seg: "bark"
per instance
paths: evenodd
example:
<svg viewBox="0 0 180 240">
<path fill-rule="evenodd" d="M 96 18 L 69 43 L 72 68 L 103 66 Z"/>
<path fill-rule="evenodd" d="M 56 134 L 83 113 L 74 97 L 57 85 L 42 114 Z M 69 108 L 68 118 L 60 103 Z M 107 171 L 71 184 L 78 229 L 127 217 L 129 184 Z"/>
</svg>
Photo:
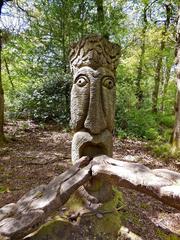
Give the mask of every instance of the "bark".
<svg viewBox="0 0 180 240">
<path fill-rule="evenodd" d="M 142 36 L 141 51 L 140 56 L 139 63 L 137 71 L 136 86 L 136 94 L 135 92 L 137 99 L 137 107 L 139 110 L 142 106 L 143 100 L 143 92 L 141 87 L 141 83 L 143 76 L 143 65 L 145 50 L 145 41 L 147 26 L 148 22 L 147 21 L 147 4 L 144 8 L 143 13 L 143 23 Z"/>
<path fill-rule="evenodd" d="M 2 31 L 0 28 L 0 141 L 4 141 L 4 128 L 3 130 L 4 124 L 4 94 L 2 82 Z"/>
<path fill-rule="evenodd" d="M 1 12 L 3 4 L 4 4 L 4 0 L 0 0 L 0 15 L 1 17 Z"/>
<path fill-rule="evenodd" d="M 143 93 L 141 86 L 141 82 L 143 78 L 143 71 L 144 59 L 146 43 L 146 33 L 148 25 L 147 14 L 147 12 L 156 1 L 157 0 L 155 0 L 148 4 L 145 4 L 143 11 L 143 26 L 141 36 L 142 36 L 142 40 L 140 48 L 140 55 L 139 62 L 137 70 L 137 75 L 135 83 L 136 83 L 136 90 L 135 94 L 137 99 L 137 109 L 140 109 L 142 106 L 144 98 Z"/>
<path fill-rule="evenodd" d="M 12 79 L 9 68 L 8 63 L 6 59 L 7 58 L 2 59 L 4 60 L 5 66 L 8 76 L 9 80 L 13 90 L 15 90 L 14 84 L 12 80 Z"/>
<path fill-rule="evenodd" d="M 5 140 L 4 131 L 4 102 L 4 92 L 2 82 L 2 29 L 0 29 L 0 142 Z M 13 0 L 0 0 L 0 17 L 1 19 L 1 15 L 3 4 L 6 2 L 11 1 Z"/>
<path fill-rule="evenodd" d="M 67 31 L 65 23 L 65 19 L 62 18 L 61 21 L 62 39 L 61 37 L 62 49 L 63 61 L 62 68 L 65 75 L 68 71 L 67 63 L 68 61 L 67 47 L 66 38 L 66 33 Z M 70 84 L 68 82 L 64 82 L 65 87 L 64 91 L 65 103 L 65 109 L 67 115 L 69 113 L 70 97 L 69 98 L 70 92 Z"/>
<path fill-rule="evenodd" d="M 80 34 L 82 39 L 84 37 L 85 25 L 85 21 L 86 21 L 85 17 L 87 13 L 85 12 L 87 11 L 85 6 L 85 2 L 82 0 L 80 4 L 79 5 L 79 18 L 81 22 L 81 31 Z M 69 45 L 70 47 L 70 42 Z"/>
<path fill-rule="evenodd" d="M 171 66 L 167 66 L 166 69 L 166 70 L 163 83 L 162 96 L 161 107 L 161 111 L 164 112 L 164 103 L 166 95 L 169 82 L 170 78 L 170 76 Z"/>
<path fill-rule="evenodd" d="M 95 1 L 97 8 L 97 18 L 99 33 L 100 31 L 101 35 L 107 39 L 109 39 L 109 34 L 106 30 L 105 21 L 105 17 L 103 4 L 103 0 L 97 0 Z"/>
<path fill-rule="evenodd" d="M 32 190 L 26 194 L 16 203 L 9 204 L 0 209 L 0 235 L 9 237 L 14 240 L 16 239 L 20 239 L 26 235 L 30 232 L 38 228 L 39 224 L 45 222 L 46 218 L 61 207 L 68 199 L 73 192 L 80 186 L 90 179 L 90 165 L 88 165 L 89 161 L 88 157 L 84 157 L 67 171 L 60 175 L 56 177 L 47 185 L 41 185 Z"/>
<path fill-rule="evenodd" d="M 152 95 L 152 112 L 156 113 L 158 110 L 158 99 L 160 86 L 161 78 L 162 61 L 163 59 L 163 52 L 165 48 L 166 44 L 166 37 L 170 22 L 171 11 L 171 7 L 169 3 L 167 3 L 165 4 L 166 12 L 166 20 L 164 26 L 164 30 L 162 32 L 162 39 L 160 43 L 160 51 L 159 56 L 157 60 L 156 71 L 155 69 L 154 85 L 154 89 Z"/>
<path fill-rule="evenodd" d="M 2 58 L 1 56 L 2 54 L 2 31 L 0 28 L 0 141 L 4 140 L 4 129 L 3 131 L 4 123 L 4 93 L 2 83 L 2 60 L 1 62 Z M 1 12 L 3 4 L 3 0 L 1 0 L 0 3 L 0 19 L 1 17 Z"/>
<path fill-rule="evenodd" d="M 175 116 L 176 116 L 174 129 L 172 139 L 172 150 L 173 152 L 178 151 L 180 150 L 180 8 L 179 6 L 178 19 L 177 26 L 176 43 L 176 64 L 177 82 L 177 96 L 175 110 Z"/>
<path fill-rule="evenodd" d="M 136 163 L 132 163 L 121 161 L 115 160 L 106 156 L 100 156 L 95 158 L 96 162 L 98 162 L 101 164 L 96 164 L 92 166 L 92 176 L 100 175 L 102 177 L 110 178 L 111 182 L 119 187 L 123 187 L 131 189 L 144 193 L 153 197 L 163 202 L 168 205 L 180 210 L 180 173 L 175 172 L 165 169 L 156 169 L 152 170 L 148 168 L 141 164 Z"/>
<path fill-rule="evenodd" d="M 130 188 L 154 197 L 167 204 L 180 210 L 180 173 L 175 172 L 164 169 L 156 169 L 152 170 L 140 164 L 115 160 L 104 155 L 101 155 L 90 160 L 88 157 L 83 157 L 73 166 L 68 170 L 55 178 L 47 185 L 42 185 L 32 190 L 23 196 L 17 203 L 13 203 L 6 205 L 0 209 L 0 236 L 8 237 L 13 240 L 22 238 L 39 227 L 40 224 L 44 223 L 48 216 L 57 210 L 66 202 L 74 191 L 87 182 L 93 177 L 100 177 L 106 179 L 120 187 Z"/>
<path fill-rule="evenodd" d="M 152 112 L 156 112 L 155 113 L 159 110 L 157 109 L 158 101 L 159 91 L 161 78 L 161 74 L 162 64 L 163 56 L 162 54 L 165 47 L 165 44 L 164 39 L 163 39 L 160 44 L 160 55 L 157 62 L 157 66 L 156 66 L 154 82 L 155 82 L 154 88 L 152 96 Z M 163 37 L 165 36 L 163 32 Z"/>
</svg>

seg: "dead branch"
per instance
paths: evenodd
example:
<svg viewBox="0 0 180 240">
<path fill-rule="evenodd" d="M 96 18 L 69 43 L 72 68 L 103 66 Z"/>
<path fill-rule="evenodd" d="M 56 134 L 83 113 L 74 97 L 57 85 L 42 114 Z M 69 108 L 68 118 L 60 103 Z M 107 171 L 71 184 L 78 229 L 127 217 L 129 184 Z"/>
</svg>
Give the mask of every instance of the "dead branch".
<svg viewBox="0 0 180 240">
<path fill-rule="evenodd" d="M 23 196 L 17 203 L 13 203 L 6 205 L 0 209 L 0 237 L 4 236 L 14 240 L 21 238 L 38 228 L 39 225 L 45 222 L 46 218 L 61 207 L 77 189 L 94 176 L 104 177 L 117 186 L 133 189 L 151 196 L 179 210 L 180 210 L 180 173 L 175 172 L 165 169 L 158 169 L 152 170 L 139 163 L 132 163 L 115 160 L 109 157 L 103 155 L 94 158 L 90 161 L 88 157 L 83 157 L 73 166 L 68 170 L 55 178 L 47 185 L 42 185 L 32 190 Z"/>
<path fill-rule="evenodd" d="M 90 179 L 91 175 L 90 174 L 91 164 L 88 165 L 89 161 L 89 157 L 82 157 L 77 163 L 68 170 L 60 175 L 56 177 L 47 185 L 41 185 L 25 194 L 17 203 L 13 203 L 6 205 L 0 209 L 0 240 L 2 235 L 10 238 L 8 239 L 21 239 L 29 233 L 38 228 L 40 224 L 44 223 L 47 217 L 57 210 L 67 201 L 73 192 Z"/>
<path fill-rule="evenodd" d="M 100 175 L 99 176 L 103 175 L 104 177 L 109 178 L 112 183 L 120 187 L 125 187 L 131 189 L 133 189 L 151 196 L 163 202 L 168 205 L 180 210 L 180 173 L 174 172 L 167 169 L 156 169 L 152 170 L 141 164 L 137 163 L 132 163 L 121 161 L 115 160 L 104 155 L 105 156 L 99 156 L 94 158 L 93 161 L 96 161 L 96 163 L 102 163 L 100 164 L 93 164 L 92 169 L 92 176 Z"/>
</svg>

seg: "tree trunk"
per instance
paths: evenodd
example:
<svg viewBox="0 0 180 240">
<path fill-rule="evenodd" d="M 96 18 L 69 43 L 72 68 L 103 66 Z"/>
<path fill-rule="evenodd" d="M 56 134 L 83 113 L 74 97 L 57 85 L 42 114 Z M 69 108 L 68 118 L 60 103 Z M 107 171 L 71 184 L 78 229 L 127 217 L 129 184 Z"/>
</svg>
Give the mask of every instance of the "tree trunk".
<svg viewBox="0 0 180 240">
<path fill-rule="evenodd" d="M 104 9 L 103 4 L 103 0 L 97 0 L 95 1 L 97 8 L 97 15 L 98 29 L 102 36 L 106 38 L 107 39 L 109 39 L 109 34 L 106 30 L 105 21 Z"/>
<path fill-rule="evenodd" d="M 143 63 L 145 51 L 145 39 L 147 27 L 147 15 L 146 17 L 147 9 L 147 4 L 144 8 L 143 13 L 143 23 L 142 36 L 141 51 L 140 55 L 139 64 L 137 70 L 136 87 L 136 91 L 137 105 L 137 109 L 140 109 L 142 107 L 143 99 L 143 92 L 141 88 L 141 83 L 143 75 Z"/>
<path fill-rule="evenodd" d="M 4 92 L 2 82 L 2 29 L 0 29 L 0 142 L 4 142 L 5 140 L 4 131 L 3 127 L 4 129 Z M 8 2 L 13 0 L 0 0 L 0 18 L 1 20 L 1 15 L 2 9 L 4 2 Z"/>
<path fill-rule="evenodd" d="M 175 110 L 175 114 L 176 118 L 175 123 L 172 140 L 172 150 L 173 152 L 178 151 L 180 150 L 180 7 L 179 5 L 178 20 L 177 27 L 176 44 L 176 64 L 177 82 L 177 96 Z"/>
<path fill-rule="evenodd" d="M 166 95 L 169 82 L 170 78 L 170 76 L 171 66 L 166 66 L 165 74 L 163 84 L 162 95 L 161 106 L 160 108 L 161 112 L 164 112 L 164 103 Z"/>
<path fill-rule="evenodd" d="M 3 126 L 4 128 L 4 94 L 2 82 L 2 31 L 0 28 L 0 142 L 3 142 L 5 139 L 4 135 L 4 131 Z M 0 1 L 0 19 L 1 17 L 1 10 L 3 5 L 3 1 Z"/>
<path fill-rule="evenodd" d="M 156 113 L 158 109 L 157 110 L 158 100 L 159 92 L 161 77 L 162 62 L 163 58 L 162 54 L 165 47 L 165 45 L 164 38 L 163 38 L 160 45 L 160 57 L 158 59 L 156 68 L 154 81 L 155 83 L 153 92 L 152 97 L 152 112 L 155 112 Z M 164 31 L 162 34 L 164 35 Z"/>
<path fill-rule="evenodd" d="M 163 52 L 165 48 L 166 44 L 166 38 L 167 32 L 170 22 L 171 8 L 170 4 L 166 3 L 165 5 L 166 11 L 166 22 L 165 20 L 164 30 L 162 32 L 162 39 L 160 45 L 160 51 L 159 58 L 158 58 L 155 72 L 154 83 L 155 83 L 153 92 L 152 97 L 152 112 L 155 112 L 155 114 L 158 110 L 158 100 L 159 92 L 161 77 L 162 62 L 163 58 Z"/>
<path fill-rule="evenodd" d="M 66 40 L 67 40 L 66 36 L 67 32 L 66 20 L 63 16 L 61 19 L 61 31 L 62 37 L 61 37 L 62 55 L 63 60 L 62 67 L 63 73 L 64 75 L 68 73 L 68 63 L 67 65 L 68 59 L 68 55 L 67 51 L 68 48 Z M 70 112 L 70 106 L 69 108 L 70 102 L 70 96 L 69 98 L 70 92 L 70 86 L 68 82 L 67 83 L 68 79 L 66 81 L 64 78 L 64 90 L 65 106 L 64 105 L 65 109 L 66 114 Z M 63 5 L 64 9 L 66 7 L 66 3 L 64 2 L 63 1 Z"/>
<path fill-rule="evenodd" d="M 15 90 L 15 87 L 13 82 L 12 79 L 9 68 L 8 63 L 5 57 L 3 58 L 5 66 L 9 80 L 13 91 Z"/>
</svg>

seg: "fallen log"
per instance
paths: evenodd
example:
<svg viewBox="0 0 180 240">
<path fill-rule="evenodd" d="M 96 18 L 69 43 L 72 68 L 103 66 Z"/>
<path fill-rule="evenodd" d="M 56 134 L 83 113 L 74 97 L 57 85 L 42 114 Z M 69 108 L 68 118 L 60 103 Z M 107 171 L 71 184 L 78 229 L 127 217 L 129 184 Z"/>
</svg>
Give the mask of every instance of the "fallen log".
<svg viewBox="0 0 180 240">
<path fill-rule="evenodd" d="M 60 175 L 56 177 L 47 185 L 41 185 L 30 191 L 26 194 L 16 203 L 6 205 L 0 209 L 0 235 L 3 236 L 9 237 L 9 239 L 21 239 L 29 233 L 37 229 L 39 225 L 45 222 L 46 218 L 61 207 L 69 198 L 73 192 L 90 179 L 91 175 L 90 174 L 91 165 L 89 163 L 89 157 L 82 157 L 77 163 L 68 170 Z"/>
<path fill-rule="evenodd" d="M 180 210 L 180 173 L 175 172 L 165 169 L 156 169 L 152 170 L 141 164 L 125 162 L 123 161 L 115 160 L 105 155 L 95 157 L 91 160 L 87 157 L 83 157 L 73 166 L 69 170 L 54 178 L 49 184 L 40 186 L 30 191 L 21 198 L 17 203 L 13 203 L 6 205 L 0 209 L 0 235 L 14 240 L 17 239 L 21 239 L 29 233 L 38 228 L 40 224 L 44 223 L 48 216 L 61 207 L 78 188 L 84 184 L 94 176 L 104 177 L 117 186 L 133 189 L 151 196 L 179 210 Z"/>
<path fill-rule="evenodd" d="M 152 170 L 145 166 L 141 164 L 137 163 L 131 163 L 122 161 L 114 160 L 113 158 L 109 158 L 108 156 L 103 155 L 94 158 L 93 160 L 98 164 L 93 164 L 92 169 L 92 176 L 100 175 L 106 178 L 109 178 L 112 183 L 120 187 L 123 187 L 135 190 L 146 194 L 151 196 L 163 202 L 168 205 L 180 210 L 180 173 L 175 172 L 167 169 L 156 169 Z"/>
</svg>

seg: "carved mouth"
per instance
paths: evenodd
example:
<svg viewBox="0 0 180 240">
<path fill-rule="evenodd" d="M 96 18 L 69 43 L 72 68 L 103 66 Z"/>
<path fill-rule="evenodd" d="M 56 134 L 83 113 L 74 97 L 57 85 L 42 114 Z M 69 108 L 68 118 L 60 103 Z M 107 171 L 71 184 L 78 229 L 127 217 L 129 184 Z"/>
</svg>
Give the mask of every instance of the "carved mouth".
<svg viewBox="0 0 180 240">
<path fill-rule="evenodd" d="M 107 155 L 111 157 L 112 155 L 112 136 L 111 132 L 106 129 L 106 130 L 100 133 L 101 134 L 94 135 L 90 133 L 83 130 L 79 131 L 76 133 L 74 135 L 72 143 L 72 160 L 73 162 L 78 160 L 80 157 L 85 156 L 94 157 L 100 155 Z"/>
<path fill-rule="evenodd" d="M 90 156 L 88 157 L 92 158 L 99 155 L 108 155 L 108 150 L 105 145 L 101 144 L 94 144 L 90 142 L 85 143 L 79 150 L 79 153 L 80 157 L 85 156 Z"/>
</svg>

